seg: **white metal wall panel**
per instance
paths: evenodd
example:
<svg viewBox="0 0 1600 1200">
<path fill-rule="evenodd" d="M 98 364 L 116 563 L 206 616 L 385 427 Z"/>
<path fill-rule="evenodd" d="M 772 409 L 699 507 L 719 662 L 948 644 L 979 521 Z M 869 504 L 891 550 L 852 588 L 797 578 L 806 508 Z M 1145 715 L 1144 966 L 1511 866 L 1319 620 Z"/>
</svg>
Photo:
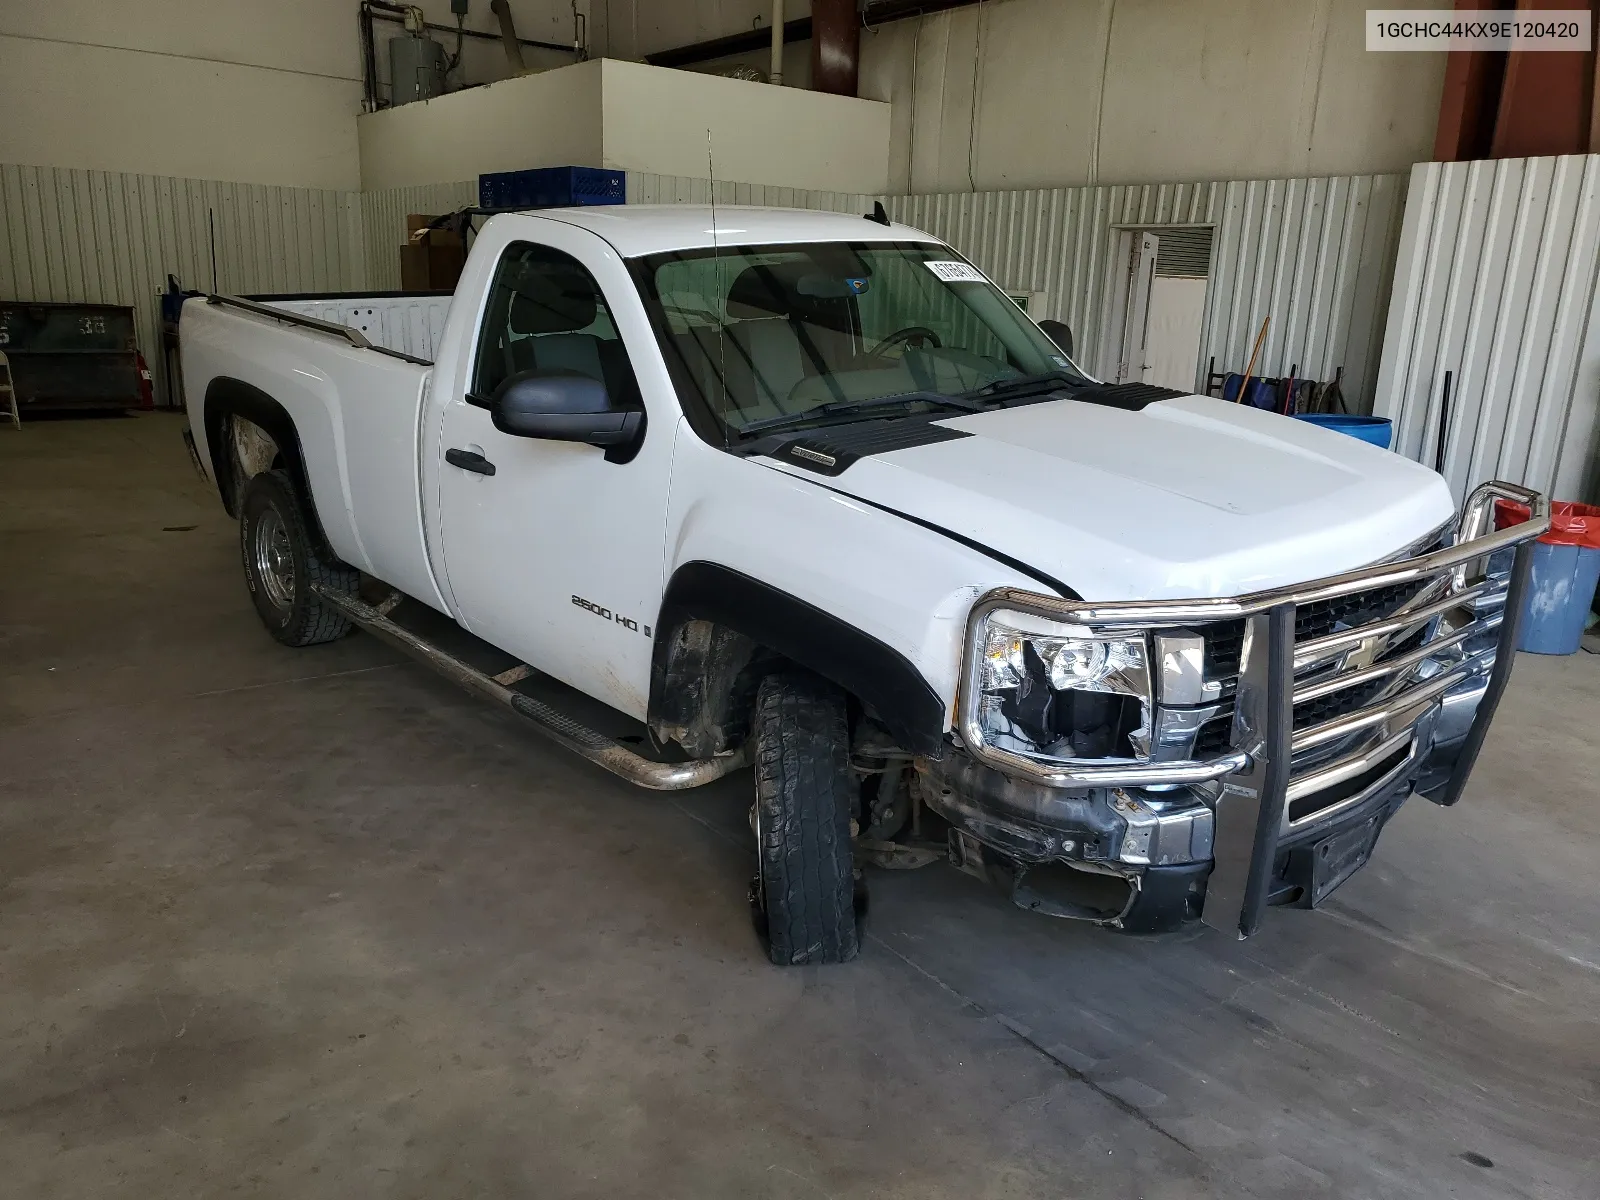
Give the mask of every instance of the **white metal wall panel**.
<svg viewBox="0 0 1600 1200">
<path fill-rule="evenodd" d="M 1205 365 L 1215 355 L 1218 370 L 1243 370 L 1263 318 L 1271 318 L 1257 373 L 1278 376 L 1297 364 L 1304 377 L 1329 378 L 1342 365 L 1348 403 L 1368 406 L 1376 377 L 1378 341 L 1405 190 L 1402 176 L 1381 176 L 1079 188 L 893 197 L 886 201 L 892 217 L 946 239 L 1008 290 L 1045 293 L 1045 306 L 1033 316 L 1063 320 L 1073 329 L 1078 346 L 1095 347 L 1100 340 L 1116 228 L 1129 226 L 1212 225 L 1213 259 L 1196 385 L 1202 385 Z"/>
<path fill-rule="evenodd" d="M 267 301 L 271 306 L 360 330 L 372 343 L 433 362 L 452 296 L 444 294 L 417 297 L 380 297 L 354 302 L 349 299 L 303 299 Z"/>
<path fill-rule="evenodd" d="M 0 165 L 0 299 L 110 303 L 134 306 L 139 345 L 156 377 L 158 400 L 166 397 L 157 296 L 171 272 L 187 287 L 228 292 L 357 290 L 364 286 L 357 193 L 31 166 Z"/>
<path fill-rule="evenodd" d="M 1041 313 L 1072 324 L 1081 345 L 1096 344 L 1116 226 L 1202 223 L 1213 226 L 1215 249 L 1200 367 L 1214 353 L 1220 368 L 1242 369 L 1262 317 L 1272 315 L 1261 371 L 1276 375 L 1295 363 L 1307 374 L 1324 378 L 1342 363 L 1350 399 L 1360 405 L 1371 393 L 1374 361 L 1404 181 L 1393 176 L 1061 189 L 884 198 L 893 216 L 949 240 L 1010 290 L 1044 293 Z M 142 348 L 160 373 L 157 295 L 170 271 L 191 287 L 211 288 L 213 227 L 217 288 L 230 293 L 396 290 L 407 213 L 445 211 L 475 202 L 476 181 L 353 193 L 32 167 L 0 166 L 0 295 L 24 299 L 99 300 L 136 306 Z M 876 197 L 725 182 L 717 185 L 718 202 L 866 212 Z M 629 172 L 627 192 L 632 203 L 707 203 L 712 191 L 707 180 Z M 397 348 L 431 358 L 432 325 L 383 332 Z"/>
<path fill-rule="evenodd" d="M 1600 322 L 1595 321 L 1600 264 L 1600 155 L 1418 164 L 1413 170 L 1383 354 L 1377 412 L 1395 420 L 1395 449 L 1430 466 L 1437 461 L 1445 372 L 1451 373 L 1449 425 L 1445 441 L 1444 473 L 1458 499 L 1480 481 L 1503 478 L 1573 500 L 1595 496 L 1596 417 L 1600 390 Z"/>
</svg>

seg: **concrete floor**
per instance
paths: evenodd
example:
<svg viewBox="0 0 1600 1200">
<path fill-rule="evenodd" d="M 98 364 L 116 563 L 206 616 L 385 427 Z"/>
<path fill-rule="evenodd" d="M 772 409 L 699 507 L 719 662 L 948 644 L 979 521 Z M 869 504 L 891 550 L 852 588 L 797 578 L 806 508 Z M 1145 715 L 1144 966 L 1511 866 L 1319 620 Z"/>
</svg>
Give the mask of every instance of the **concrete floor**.
<svg viewBox="0 0 1600 1200">
<path fill-rule="evenodd" d="M 870 932 L 861 960 L 844 968 L 777 971 L 760 957 L 743 902 L 750 865 L 746 776 L 675 799 L 636 791 L 546 744 L 363 635 L 298 653 L 278 647 L 257 624 L 240 576 L 234 529 L 186 461 L 172 415 L 0 428 L 0 1155 L 7 1196 L 561 1197 L 1598 1197 L 1600 1181 L 1600 658 L 1523 659 L 1466 801 L 1453 812 L 1414 802 L 1391 825 L 1372 864 L 1319 913 L 1277 912 L 1249 944 L 1202 932 L 1142 941 L 1025 914 L 947 867 L 875 877 Z"/>
</svg>

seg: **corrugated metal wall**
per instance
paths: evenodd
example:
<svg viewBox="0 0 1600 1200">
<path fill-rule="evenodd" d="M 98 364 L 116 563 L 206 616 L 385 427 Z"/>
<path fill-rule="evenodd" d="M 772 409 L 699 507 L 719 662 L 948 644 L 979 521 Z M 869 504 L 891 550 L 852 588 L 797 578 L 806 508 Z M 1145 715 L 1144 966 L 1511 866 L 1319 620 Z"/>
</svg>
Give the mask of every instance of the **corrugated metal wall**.
<svg viewBox="0 0 1600 1200">
<path fill-rule="evenodd" d="M 894 197 L 885 202 L 895 219 L 926 230 L 953 244 L 1008 290 L 1045 293 L 1044 307 L 1034 315 L 1066 321 L 1081 348 L 1100 345 L 1110 258 L 1117 226 L 1208 225 L 1215 227 L 1212 269 L 1196 383 L 1202 385 L 1205 365 L 1214 354 L 1218 370 L 1244 370 L 1263 318 L 1271 318 L 1257 374 L 1279 375 L 1297 363 L 1303 377 L 1327 379 L 1342 365 L 1347 400 L 1353 407 L 1370 405 L 1378 364 L 1379 341 L 1402 210 L 1404 178 L 1384 175 L 1325 178 L 1059 189 Z"/>
<path fill-rule="evenodd" d="M 1201 224 L 1214 226 L 1214 255 L 1199 368 L 1214 354 L 1219 368 L 1242 369 L 1263 316 L 1272 316 L 1260 371 L 1275 375 L 1297 362 L 1303 374 L 1325 378 L 1343 364 L 1350 401 L 1364 407 L 1370 395 L 1405 182 L 1395 175 L 1318 179 L 1063 189 L 883 198 L 895 218 L 944 237 L 1010 290 L 1044 293 L 1043 315 L 1068 321 L 1082 346 L 1098 345 L 1115 228 L 1126 225 Z M 398 289 L 398 254 L 409 212 L 443 212 L 475 201 L 476 181 L 354 193 L 0 165 L 0 296 L 127 303 L 138 308 L 140 339 L 154 370 L 161 372 L 156 296 L 170 270 L 190 286 L 211 286 L 211 217 L 215 225 L 218 287 L 236 293 Z M 718 202 L 865 212 L 875 197 L 724 182 L 717 186 Z M 711 195 L 707 180 L 629 172 L 627 192 L 632 203 L 706 203 Z"/>
<path fill-rule="evenodd" d="M 1436 461 L 1445 375 L 1452 377 L 1444 472 L 1459 500 L 1473 485 L 1499 477 L 1573 500 L 1596 496 L 1596 412 L 1600 399 L 1600 340 L 1596 288 L 1600 267 L 1600 155 L 1420 164 L 1413 169 L 1380 373 L 1378 413 L 1395 420 L 1395 449 L 1432 467 Z"/>
<path fill-rule="evenodd" d="M 0 297 L 27 300 L 115 303 L 135 307 L 139 343 L 156 377 L 158 402 L 165 398 L 157 297 L 172 272 L 188 287 L 211 289 L 214 228 L 216 284 L 225 293 L 357 289 L 365 287 L 360 241 L 360 214 L 356 193 L 218 182 L 156 176 L 0 164 Z"/>
</svg>

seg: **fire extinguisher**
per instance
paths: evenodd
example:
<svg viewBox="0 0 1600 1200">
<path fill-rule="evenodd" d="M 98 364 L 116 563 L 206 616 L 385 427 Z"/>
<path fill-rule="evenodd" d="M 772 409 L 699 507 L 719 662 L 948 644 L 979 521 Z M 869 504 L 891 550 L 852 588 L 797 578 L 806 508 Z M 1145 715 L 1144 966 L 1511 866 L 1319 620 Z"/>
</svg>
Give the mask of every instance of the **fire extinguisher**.
<svg viewBox="0 0 1600 1200">
<path fill-rule="evenodd" d="M 139 377 L 139 409 L 145 411 L 153 410 L 155 406 L 153 391 L 153 378 L 142 352 L 136 350 L 136 364 Z"/>
</svg>

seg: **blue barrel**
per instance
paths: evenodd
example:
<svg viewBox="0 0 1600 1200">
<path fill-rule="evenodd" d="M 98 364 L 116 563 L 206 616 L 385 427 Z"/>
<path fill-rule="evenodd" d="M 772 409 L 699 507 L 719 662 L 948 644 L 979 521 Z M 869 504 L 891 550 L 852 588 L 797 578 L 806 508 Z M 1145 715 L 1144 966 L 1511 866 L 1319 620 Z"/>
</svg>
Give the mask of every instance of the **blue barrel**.
<svg viewBox="0 0 1600 1200">
<path fill-rule="evenodd" d="M 1389 449 L 1392 438 L 1392 421 L 1387 418 L 1346 414 L 1296 414 L 1296 419 L 1351 436 L 1379 447 Z"/>
<path fill-rule="evenodd" d="M 1600 579 L 1600 550 L 1582 546 L 1544 543 L 1534 543 L 1531 572 L 1524 608 L 1524 621 L 1519 643 L 1519 650 L 1548 655 L 1569 655 L 1579 650 L 1586 622 Z"/>
</svg>

